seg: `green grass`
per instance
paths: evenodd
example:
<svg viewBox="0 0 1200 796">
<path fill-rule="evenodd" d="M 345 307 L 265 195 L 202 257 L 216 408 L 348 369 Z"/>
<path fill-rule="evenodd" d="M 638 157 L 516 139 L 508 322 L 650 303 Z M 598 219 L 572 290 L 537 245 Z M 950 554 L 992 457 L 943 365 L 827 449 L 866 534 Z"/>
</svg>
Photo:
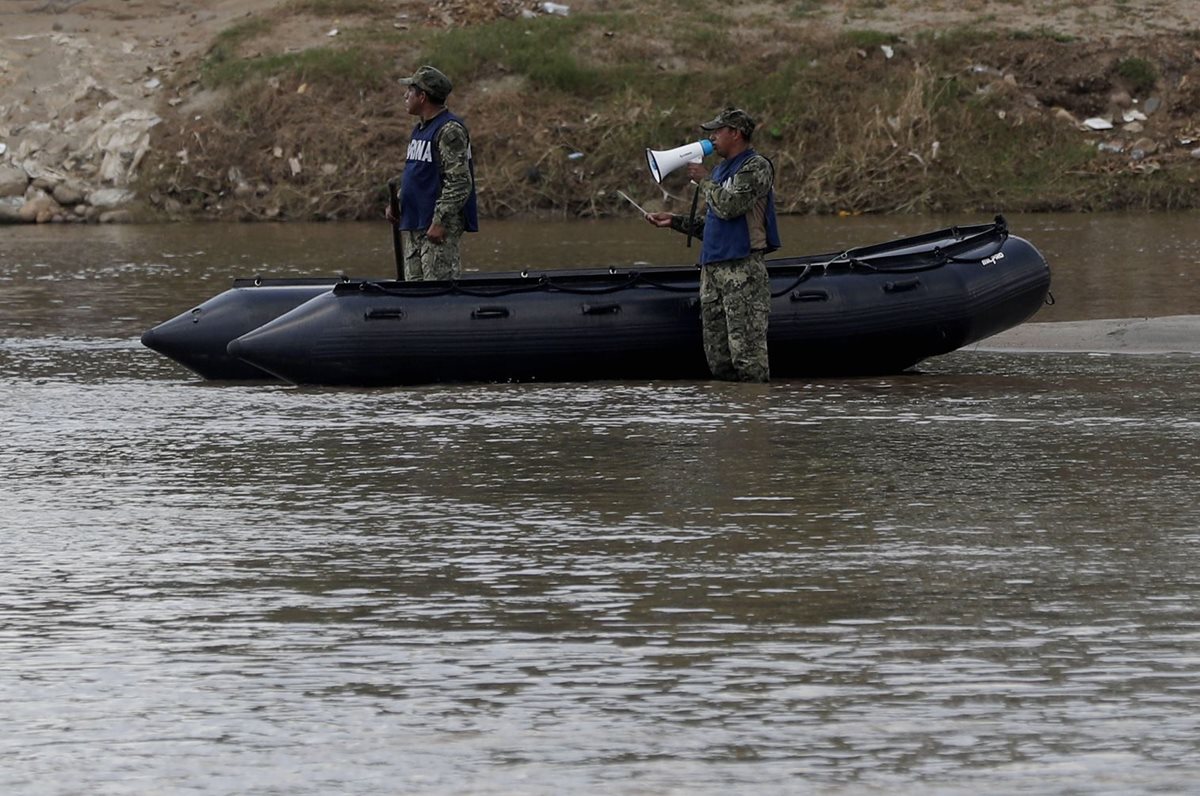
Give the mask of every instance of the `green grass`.
<svg viewBox="0 0 1200 796">
<path fill-rule="evenodd" d="M 894 34 L 871 30 L 852 30 L 841 34 L 841 39 L 851 46 L 867 49 L 897 42 L 899 37 Z"/>
<path fill-rule="evenodd" d="M 201 74 L 205 83 L 211 87 L 226 85 L 235 81 L 242 68 L 243 59 L 238 55 L 238 49 L 246 42 L 269 32 L 273 27 L 273 21 L 260 17 L 251 17 L 223 31 L 218 35 L 201 64 Z"/>
<path fill-rule="evenodd" d="M 1021 41 L 1048 40 L 1063 44 L 1070 43 L 1076 41 L 1076 37 L 1055 30 L 1046 26 L 1040 26 L 1032 30 L 1016 30 L 1009 34 L 1010 38 L 1014 40 Z"/>
<path fill-rule="evenodd" d="M 353 82 L 362 89 L 379 86 L 393 66 L 379 49 L 399 44 L 399 32 L 389 28 L 347 30 L 337 43 L 300 52 L 262 56 L 242 57 L 239 52 L 247 42 L 257 39 L 267 39 L 278 22 L 279 14 L 249 17 L 219 33 L 200 66 L 202 81 L 211 88 L 232 87 L 271 76 L 285 77 L 292 76 L 308 82 L 333 81 L 338 83 Z M 294 0 L 286 7 L 288 14 L 305 13 L 317 16 L 339 16 L 358 13 L 391 14 L 388 6 L 380 0 Z"/>
<path fill-rule="evenodd" d="M 335 17 L 359 14 L 378 16 L 392 13 L 387 4 L 378 0 L 292 0 L 287 7 L 288 12 L 293 14 L 306 13 L 323 17 Z"/>
<path fill-rule="evenodd" d="M 823 5 L 823 0 L 802 0 L 790 6 L 787 13 L 791 18 L 803 19 L 819 12 Z"/>
<path fill-rule="evenodd" d="M 953 27 L 951 28 L 927 31 L 918 34 L 916 38 L 919 44 L 931 47 L 934 51 L 944 54 L 956 54 L 982 47 L 999 39 L 999 34 L 994 31 L 968 27 Z"/>
<path fill-rule="evenodd" d="M 1039 195 L 1055 193 L 1057 176 L 1082 170 L 1096 158 L 1096 149 L 1049 119 L 1015 127 L 986 108 L 966 109 L 960 128 L 971 132 L 951 145 L 959 151 L 964 178 L 973 183 L 973 189 L 993 194 L 1000 200 L 1018 202 L 1036 200 Z M 985 158 L 970 157 L 969 152 L 987 153 Z"/>
<path fill-rule="evenodd" d="M 730 49 L 730 41 L 727 31 L 719 25 L 713 26 L 696 24 L 681 26 L 670 31 L 668 35 L 675 48 L 691 58 L 709 61 L 717 61 Z"/>
<path fill-rule="evenodd" d="M 503 19 L 478 26 L 448 29 L 432 36 L 422 52 L 421 62 L 433 64 L 459 81 L 473 81 L 497 75 L 509 74 L 524 76 L 534 88 L 557 91 L 576 96 L 587 96 L 619 90 L 647 69 L 645 64 L 625 64 L 609 66 L 584 62 L 579 55 L 582 38 L 599 30 L 618 31 L 636 24 L 628 17 L 580 14 L 569 17 L 546 16 L 528 20 Z"/>
<path fill-rule="evenodd" d="M 1149 91 L 1153 89 L 1158 78 L 1157 70 L 1152 63 L 1142 58 L 1132 57 L 1121 60 L 1115 67 L 1116 74 L 1126 81 L 1132 90 L 1139 93 Z"/>
<path fill-rule="evenodd" d="M 205 65 L 205 82 L 212 87 L 238 86 L 255 80 L 270 77 L 294 78 L 303 82 L 345 85 L 358 89 L 377 89 L 385 83 L 390 64 L 374 52 L 357 48 L 344 49 L 314 48 L 295 53 L 281 54 L 248 59 L 226 60 Z"/>
<path fill-rule="evenodd" d="M 445 73 L 456 76 L 456 82 L 471 81 L 496 74 L 518 74 L 526 76 L 535 87 L 554 89 L 571 93 L 592 90 L 597 80 L 592 71 L 584 68 L 577 59 L 570 42 L 582 30 L 577 19 L 543 18 L 525 21 L 504 20 L 474 27 L 449 29 L 430 38 L 422 54 L 420 61 L 437 65 Z"/>
<path fill-rule="evenodd" d="M 219 71 L 226 68 L 240 60 L 237 51 L 242 44 L 261 35 L 267 34 L 273 27 L 273 22 L 263 17 L 251 17 L 221 32 L 216 38 L 205 58 L 201 68 L 206 77 L 210 72 Z"/>
<path fill-rule="evenodd" d="M 814 77 L 809 56 L 799 55 L 786 60 L 773 62 L 769 73 L 745 83 L 738 93 L 738 101 L 743 103 L 748 109 L 774 109 L 776 115 L 790 118 L 802 113 L 805 107 L 811 104 L 811 82 Z"/>
</svg>

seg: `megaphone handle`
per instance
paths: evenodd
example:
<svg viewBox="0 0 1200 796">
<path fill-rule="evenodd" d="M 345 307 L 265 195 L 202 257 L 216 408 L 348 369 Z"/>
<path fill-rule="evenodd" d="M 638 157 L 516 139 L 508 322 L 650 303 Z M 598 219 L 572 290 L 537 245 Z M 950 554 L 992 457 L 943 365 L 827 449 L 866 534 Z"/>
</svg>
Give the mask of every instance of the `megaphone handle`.
<svg viewBox="0 0 1200 796">
<path fill-rule="evenodd" d="M 690 248 L 693 236 L 700 187 L 697 183 L 694 193 L 688 222 L 687 243 L 687 247 Z"/>
</svg>

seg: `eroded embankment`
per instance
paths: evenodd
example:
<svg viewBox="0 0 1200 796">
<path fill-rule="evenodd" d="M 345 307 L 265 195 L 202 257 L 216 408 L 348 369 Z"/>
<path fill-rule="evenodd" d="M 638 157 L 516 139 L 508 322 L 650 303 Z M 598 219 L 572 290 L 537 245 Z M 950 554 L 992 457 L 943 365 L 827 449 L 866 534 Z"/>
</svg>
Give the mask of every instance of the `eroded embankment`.
<svg viewBox="0 0 1200 796">
<path fill-rule="evenodd" d="M 1003 20 L 908 31 L 891 19 L 844 14 L 840 23 L 794 4 L 755 3 L 732 9 L 716 4 L 580 2 L 566 16 L 535 12 L 536 2 L 447 0 L 435 4 L 376 0 L 257 0 L 236 16 L 192 18 L 193 49 L 172 50 L 170 30 L 126 56 L 159 50 L 161 66 L 126 78 L 119 93 L 99 77 L 79 84 L 50 120 L 8 129 L 7 214 L 30 221 L 96 217 L 91 201 L 116 188 L 140 217 L 243 219 L 346 219 L 379 217 L 384 201 L 383 183 L 398 171 L 412 119 L 404 114 L 395 80 L 421 62 L 437 63 L 457 81 L 450 105 L 471 123 L 482 212 L 490 216 L 537 213 L 592 217 L 631 212 L 615 191 L 624 190 L 653 208 L 686 206 L 691 193 L 678 173 L 659 192 L 644 165 L 643 149 L 672 147 L 698 137 L 696 122 L 731 102 L 751 109 L 761 121 L 755 143 L 777 165 L 777 205 L 787 213 L 986 212 L 1188 208 L 1200 205 L 1200 37 L 1187 30 L 1152 30 L 1139 22 L 1100 40 L 1041 24 L 1018 2 Z M 104 134 L 119 117 L 126 134 Z M 671 25 L 653 24 L 669 12 Z"/>
</svg>

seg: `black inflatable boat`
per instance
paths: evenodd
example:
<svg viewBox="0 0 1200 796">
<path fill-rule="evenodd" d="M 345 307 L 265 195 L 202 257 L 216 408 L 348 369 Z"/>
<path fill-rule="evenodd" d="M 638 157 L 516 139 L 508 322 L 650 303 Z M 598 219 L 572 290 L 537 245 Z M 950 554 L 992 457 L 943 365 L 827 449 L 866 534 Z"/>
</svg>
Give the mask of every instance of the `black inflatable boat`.
<svg viewBox="0 0 1200 796">
<path fill-rule="evenodd" d="M 255 378 L 266 372 L 295 383 L 368 386 L 460 381 L 496 381 L 706 378 L 700 335 L 696 266 L 557 270 L 538 273 L 474 274 L 452 282 L 403 283 L 356 280 L 297 285 L 287 281 L 241 284 L 190 312 L 149 331 L 142 341 L 210 378 Z M 951 228 L 838 253 L 769 260 L 773 300 L 769 338 L 772 377 L 894 373 L 1017 325 L 1033 315 L 1047 297 L 1051 277 L 1045 260 L 1029 242 L 1010 234 L 1002 217 L 994 223 Z M 192 331 L 208 323 L 203 354 L 183 354 L 189 323 Z M 223 336 L 228 343 L 224 358 L 215 352 Z M 257 376 L 233 375 L 248 364 Z M 169 352 L 163 342 L 169 332 L 176 344 Z"/>
<path fill-rule="evenodd" d="M 175 317 L 152 328 L 142 335 L 141 344 L 178 362 L 206 379 L 215 380 L 275 380 L 274 376 L 226 353 L 230 341 L 263 325 L 320 294 L 328 292 L 339 281 L 348 282 L 347 277 L 270 279 L 256 278 L 235 279 L 230 289 Z"/>
</svg>

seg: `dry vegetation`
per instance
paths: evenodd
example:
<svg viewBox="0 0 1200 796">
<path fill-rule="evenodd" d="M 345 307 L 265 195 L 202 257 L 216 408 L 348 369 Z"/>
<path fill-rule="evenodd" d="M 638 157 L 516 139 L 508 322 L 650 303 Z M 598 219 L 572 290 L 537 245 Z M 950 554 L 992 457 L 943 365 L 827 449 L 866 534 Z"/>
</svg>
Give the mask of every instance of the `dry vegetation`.
<svg viewBox="0 0 1200 796">
<path fill-rule="evenodd" d="M 733 9 L 719 2 L 595 2 L 576 5 L 570 16 L 521 16 L 537 4 L 497 0 L 397 3 L 384 0 L 294 0 L 281 8 L 247 18 L 224 32 L 176 88 L 186 101 L 161 130 L 156 155 L 144 170 L 146 193 L 169 214 L 255 219 L 377 217 L 382 211 L 384 181 L 399 169 L 412 119 L 404 114 L 395 80 L 422 62 L 435 63 L 457 80 L 451 103 L 472 128 L 482 210 L 492 216 L 544 212 L 592 217 L 627 211 L 614 191 L 658 199 L 641 151 L 695 140 L 697 122 L 725 104 L 742 104 L 761 118 L 755 144 L 777 164 L 778 202 L 786 213 L 1065 210 L 1200 207 L 1200 123 L 1200 36 L 1188 29 L 1151 31 L 1111 40 L 1078 37 L 1068 25 L 1020 27 L 980 16 L 967 25 L 914 31 L 897 26 L 887 0 L 839 4 L 843 16 L 837 28 L 814 23 L 831 8 L 817 0 L 743 5 Z M 339 30 L 321 46 L 286 51 L 281 30 L 307 17 Z M 1079 27 L 1097 24 L 1115 6 L 1067 6 Z M 1116 115 L 1117 129 L 1094 133 L 1080 128 L 1086 117 Z M 1121 113 L 1145 109 L 1149 118 L 1124 126 Z M 665 188 L 682 196 L 684 179 L 674 174 Z M 1018 0 L 1008 4 L 976 3 L 982 10 L 1022 7 Z"/>
</svg>

